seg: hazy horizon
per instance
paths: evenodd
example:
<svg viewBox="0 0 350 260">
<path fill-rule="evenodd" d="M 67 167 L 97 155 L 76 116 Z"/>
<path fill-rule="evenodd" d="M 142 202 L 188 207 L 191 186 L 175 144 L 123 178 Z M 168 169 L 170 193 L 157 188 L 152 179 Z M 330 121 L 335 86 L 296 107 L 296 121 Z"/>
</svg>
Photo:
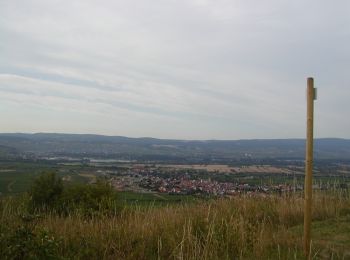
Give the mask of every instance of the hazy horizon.
<svg viewBox="0 0 350 260">
<path fill-rule="evenodd" d="M 141 1 L 82 0 L 74 1 L 15 0 L 0 2 L 0 115 L 1 121 L 0 132 L 43 132 L 80 133 L 135 137 L 148 136 L 154 138 L 192 140 L 223 140 L 305 138 L 306 112 L 306 77 L 314 77 L 319 99 L 315 103 L 315 138 L 323 137 L 350 138 L 350 122 L 347 118 L 350 110 L 350 79 L 348 71 L 350 63 L 350 2 L 342 0 L 335 3 L 323 0 L 300 1 L 238 1 L 217 0 Z"/>
<path fill-rule="evenodd" d="M 104 134 L 88 133 L 80 133 L 58 132 L 0 132 L 0 135 L 13 134 L 26 134 L 30 135 L 41 134 L 52 134 L 73 135 L 93 135 L 97 136 L 116 137 L 131 138 L 138 139 L 147 138 L 154 139 L 169 140 L 190 141 L 228 141 L 259 140 L 304 140 L 307 138 L 303 137 L 297 137 L 275 138 L 250 138 L 228 139 L 189 139 L 167 138 L 159 138 L 151 136 L 135 136 L 113 135 Z M 350 138 L 340 137 L 319 137 L 313 139 L 339 139 L 350 140 Z"/>
</svg>

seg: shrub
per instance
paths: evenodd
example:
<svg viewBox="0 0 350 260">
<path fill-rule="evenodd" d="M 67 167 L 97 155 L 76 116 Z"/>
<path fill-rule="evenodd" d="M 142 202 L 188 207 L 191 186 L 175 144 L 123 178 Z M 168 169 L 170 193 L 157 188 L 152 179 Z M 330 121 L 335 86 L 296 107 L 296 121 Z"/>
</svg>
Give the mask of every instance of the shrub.
<svg viewBox="0 0 350 260">
<path fill-rule="evenodd" d="M 104 181 L 98 180 L 96 184 L 92 184 L 88 185 L 84 184 L 75 184 L 64 187 L 61 179 L 57 177 L 54 173 L 43 173 L 34 182 L 29 192 L 30 198 L 30 212 L 39 211 L 53 210 L 60 214 L 67 215 L 73 213 L 79 213 L 85 216 L 90 216 L 100 214 L 108 214 L 110 215 L 115 214 L 121 210 L 117 198 L 116 193 L 108 183 Z"/>
<path fill-rule="evenodd" d="M 3 216 L 3 222 L 0 222 L 0 259 L 62 259 L 59 255 L 59 249 L 62 245 L 62 239 L 50 231 L 46 227 L 42 227 L 41 221 L 44 216 L 36 214 L 35 215 L 24 212 L 18 216 L 17 214 L 8 212 L 11 215 Z"/>
<path fill-rule="evenodd" d="M 62 180 L 56 176 L 54 172 L 42 173 L 38 178 L 37 177 L 31 187 L 29 192 L 31 199 L 31 203 L 32 209 L 39 209 L 39 210 L 43 209 L 54 208 L 56 205 L 63 191 L 63 187 Z"/>
<path fill-rule="evenodd" d="M 63 213 L 68 214 L 73 212 L 77 212 L 81 213 L 86 216 L 89 216 L 97 214 L 109 214 L 114 213 L 119 210 L 119 205 L 117 202 L 117 198 L 116 193 L 111 186 L 107 183 L 99 180 L 96 184 L 92 184 L 88 185 L 84 184 L 77 184 L 67 187 L 64 191 L 59 201 L 59 211 Z"/>
</svg>

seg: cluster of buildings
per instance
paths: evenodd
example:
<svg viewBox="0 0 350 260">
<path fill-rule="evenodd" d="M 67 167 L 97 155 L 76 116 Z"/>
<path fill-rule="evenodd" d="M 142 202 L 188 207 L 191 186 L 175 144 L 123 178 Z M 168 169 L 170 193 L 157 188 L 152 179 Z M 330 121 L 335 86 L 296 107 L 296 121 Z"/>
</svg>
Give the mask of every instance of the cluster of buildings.
<svg viewBox="0 0 350 260">
<path fill-rule="evenodd" d="M 142 179 L 139 183 L 141 187 L 152 191 L 156 191 L 161 193 L 176 194 L 184 194 L 188 195 L 193 194 L 215 195 L 219 196 L 228 195 L 233 195 L 243 193 L 265 193 L 278 192 L 280 193 L 291 192 L 302 189 L 302 187 L 293 187 L 289 185 L 259 186 L 247 184 L 243 184 L 213 181 L 210 179 L 205 180 L 199 179 L 192 180 L 188 178 L 170 178 L 164 179 L 160 177 L 154 176 L 147 176 Z"/>
<path fill-rule="evenodd" d="M 245 193 L 251 194 L 290 193 L 303 190 L 301 185 L 282 184 L 272 185 L 254 185 L 246 183 L 220 182 L 210 179 L 201 179 L 185 172 L 165 172 L 153 169 L 137 168 L 112 174 L 110 172 L 108 175 L 112 176 L 111 181 L 112 185 L 118 190 L 129 190 L 143 192 L 150 191 L 178 195 L 176 194 L 191 195 L 195 194 L 200 195 L 229 196 Z"/>
<path fill-rule="evenodd" d="M 203 195 L 226 196 L 238 195 L 243 193 L 248 194 L 268 194 L 275 193 L 279 194 L 286 193 L 291 193 L 304 190 L 302 184 L 286 184 L 254 185 L 246 183 L 219 182 L 210 179 L 191 179 L 191 176 L 186 174 L 173 174 L 173 177 L 166 177 L 159 175 L 159 172 L 143 170 L 139 171 L 130 170 L 117 174 L 109 171 L 107 175 L 113 176 L 110 180 L 114 188 L 121 191 L 129 190 L 139 192 L 147 192 L 151 191 L 176 195 Z M 314 184 L 313 189 L 325 190 L 332 188 L 325 184 Z M 340 184 L 335 188 L 340 189 L 348 189 L 347 184 Z"/>
</svg>

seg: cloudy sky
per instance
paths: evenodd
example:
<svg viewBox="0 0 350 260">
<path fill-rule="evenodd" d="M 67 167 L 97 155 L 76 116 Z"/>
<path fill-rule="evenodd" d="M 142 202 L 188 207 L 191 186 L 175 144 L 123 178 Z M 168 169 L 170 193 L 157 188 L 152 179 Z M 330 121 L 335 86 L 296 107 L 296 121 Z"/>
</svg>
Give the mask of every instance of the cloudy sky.
<svg viewBox="0 0 350 260">
<path fill-rule="evenodd" d="M 318 99 L 315 105 L 315 137 L 341 137 L 350 138 L 350 1 L 302 0 L 137 0 L 120 1 L 116 0 L 60 0 L 0 0 L 0 132 L 43 132 L 92 133 L 135 137 L 148 136 L 161 138 L 206 139 L 289 138 L 305 136 L 305 99 L 306 77 L 313 76 L 318 90 Z"/>
</svg>

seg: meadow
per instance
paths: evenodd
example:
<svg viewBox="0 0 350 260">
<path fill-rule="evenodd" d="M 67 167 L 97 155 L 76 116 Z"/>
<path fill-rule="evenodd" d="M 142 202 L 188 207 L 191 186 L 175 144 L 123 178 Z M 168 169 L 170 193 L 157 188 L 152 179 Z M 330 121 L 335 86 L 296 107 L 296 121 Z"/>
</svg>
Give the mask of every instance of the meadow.
<svg viewBox="0 0 350 260">
<path fill-rule="evenodd" d="M 190 203 L 177 203 L 158 206 L 151 203 L 135 204 L 131 207 L 118 207 L 110 214 L 98 214 L 89 216 L 76 212 L 66 215 L 59 214 L 53 210 L 34 213 L 28 211 L 28 196 L 7 197 L 0 200 L 0 249 L 5 259 L 167 259 L 303 259 L 302 240 L 303 212 L 303 199 L 299 193 L 288 196 L 255 197 L 244 195 L 228 199 L 203 200 Z M 312 259 L 350 259 L 350 197 L 347 191 L 328 192 L 314 193 L 312 245 Z M 125 200 L 132 198 L 134 194 L 123 194 L 120 198 Z"/>
</svg>

